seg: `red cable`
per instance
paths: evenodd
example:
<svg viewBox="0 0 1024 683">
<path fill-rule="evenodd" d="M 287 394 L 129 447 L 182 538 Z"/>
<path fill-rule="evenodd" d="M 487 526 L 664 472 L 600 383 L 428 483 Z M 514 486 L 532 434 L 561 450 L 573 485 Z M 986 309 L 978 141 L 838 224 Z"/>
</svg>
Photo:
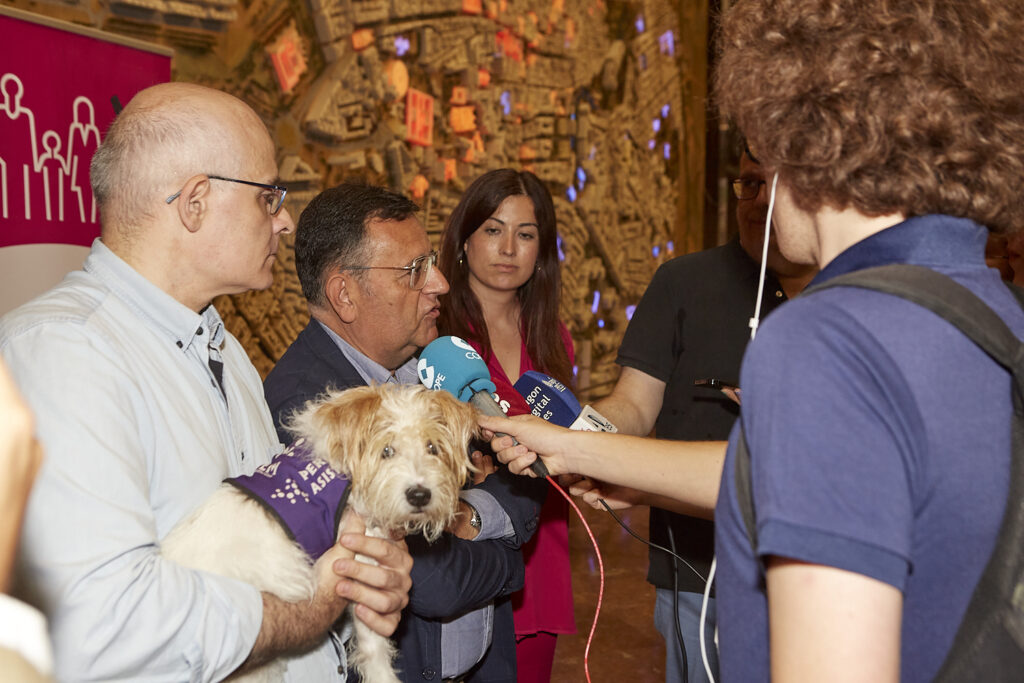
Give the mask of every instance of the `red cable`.
<svg viewBox="0 0 1024 683">
<path fill-rule="evenodd" d="M 575 511 L 582 523 L 592 543 L 598 562 L 600 582 L 596 609 L 585 650 L 584 659 L 585 674 L 587 682 L 591 683 L 589 671 L 589 654 L 602 604 L 605 579 L 603 561 L 595 537 L 580 510 L 569 494 L 560 487 L 551 475 L 546 477 L 549 482 L 569 503 Z"/>
</svg>

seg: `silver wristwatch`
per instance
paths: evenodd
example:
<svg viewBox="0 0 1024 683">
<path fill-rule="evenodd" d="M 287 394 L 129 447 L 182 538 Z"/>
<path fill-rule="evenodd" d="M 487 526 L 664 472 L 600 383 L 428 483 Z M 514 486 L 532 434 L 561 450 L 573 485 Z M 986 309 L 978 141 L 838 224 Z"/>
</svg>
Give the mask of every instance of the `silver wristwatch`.
<svg viewBox="0 0 1024 683">
<path fill-rule="evenodd" d="M 479 532 L 482 527 L 482 520 L 480 515 L 476 508 L 468 503 L 465 504 L 470 508 L 471 512 L 471 517 L 469 522 L 470 526 L 477 530 Z"/>
</svg>

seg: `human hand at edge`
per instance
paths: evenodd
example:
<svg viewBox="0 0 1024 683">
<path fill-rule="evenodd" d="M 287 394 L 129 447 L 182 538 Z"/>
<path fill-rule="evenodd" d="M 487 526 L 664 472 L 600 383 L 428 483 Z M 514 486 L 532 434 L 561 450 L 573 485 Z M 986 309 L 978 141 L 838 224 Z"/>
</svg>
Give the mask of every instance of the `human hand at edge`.
<svg viewBox="0 0 1024 683">
<path fill-rule="evenodd" d="M 6 591 L 10 582 L 24 511 L 34 481 L 43 460 L 43 451 L 34 434 L 35 426 L 33 415 L 21 396 L 5 365 L 0 361 L 0 590 Z"/>
<path fill-rule="evenodd" d="M 478 423 L 485 430 L 484 437 L 491 437 L 491 446 L 500 462 L 507 464 L 511 473 L 537 477 L 529 467 L 537 458 L 539 453 L 543 453 L 543 461 L 551 475 L 567 474 L 569 470 L 561 449 L 563 439 L 573 431 L 549 423 L 535 416 L 525 414 L 507 418 L 478 415 Z"/>
<path fill-rule="evenodd" d="M 472 483 L 475 485 L 482 483 L 488 477 L 499 469 L 490 455 L 486 455 L 478 450 L 474 450 L 470 457 L 473 465 L 476 469 L 472 473 Z"/>
<path fill-rule="evenodd" d="M 568 487 L 570 494 L 580 498 L 594 509 L 605 510 L 602 500 L 613 510 L 627 509 L 644 503 L 644 499 L 648 494 L 639 490 L 607 483 L 594 479 L 584 477 Z"/>
</svg>

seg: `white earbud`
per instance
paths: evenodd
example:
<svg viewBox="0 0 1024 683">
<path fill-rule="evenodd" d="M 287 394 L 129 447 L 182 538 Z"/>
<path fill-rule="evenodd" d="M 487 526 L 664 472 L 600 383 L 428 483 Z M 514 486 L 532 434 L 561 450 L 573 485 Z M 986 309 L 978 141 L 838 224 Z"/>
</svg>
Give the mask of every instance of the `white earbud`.
<svg viewBox="0 0 1024 683">
<path fill-rule="evenodd" d="M 766 219 L 758 287 L 754 316 L 750 318 L 748 324 L 751 330 L 751 341 L 755 338 L 760 319 L 767 265 L 767 260 L 771 227 L 778 178 L 778 174 L 776 170 L 772 180 Z"/>
</svg>

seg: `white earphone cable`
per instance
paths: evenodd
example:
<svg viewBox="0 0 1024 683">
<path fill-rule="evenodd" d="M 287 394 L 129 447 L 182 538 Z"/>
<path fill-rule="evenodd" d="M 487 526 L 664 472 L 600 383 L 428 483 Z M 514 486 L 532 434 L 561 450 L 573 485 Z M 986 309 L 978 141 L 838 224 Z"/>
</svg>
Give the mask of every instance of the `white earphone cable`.
<svg viewBox="0 0 1024 683">
<path fill-rule="evenodd" d="M 774 207 L 778 177 L 778 171 L 773 176 L 766 219 L 758 287 L 754 315 L 750 320 L 748 324 L 751 330 L 751 341 L 755 338 L 760 319 L 766 274 L 771 222 Z"/>
<path fill-rule="evenodd" d="M 711 588 L 716 569 L 716 558 L 713 558 L 703 597 L 699 620 L 701 656 L 704 668 L 710 683 L 715 683 L 714 672 L 713 674 L 707 653 L 707 646 L 705 636 L 705 629 L 707 610 Z M 715 643 L 717 648 L 717 630 L 716 628 Z"/>
<path fill-rule="evenodd" d="M 771 223 L 775 200 L 778 178 L 778 171 L 773 176 L 766 219 L 761 262 L 754 316 L 749 319 L 749 325 L 751 332 L 751 341 L 755 338 L 759 323 L 766 275 Z M 707 612 L 711 588 L 717 565 L 717 558 L 713 558 L 703 597 L 699 621 L 701 654 L 704 667 L 710 683 L 716 683 L 707 654 L 707 645 L 705 635 L 705 628 Z M 717 647 L 717 628 L 714 642 Z"/>
</svg>

